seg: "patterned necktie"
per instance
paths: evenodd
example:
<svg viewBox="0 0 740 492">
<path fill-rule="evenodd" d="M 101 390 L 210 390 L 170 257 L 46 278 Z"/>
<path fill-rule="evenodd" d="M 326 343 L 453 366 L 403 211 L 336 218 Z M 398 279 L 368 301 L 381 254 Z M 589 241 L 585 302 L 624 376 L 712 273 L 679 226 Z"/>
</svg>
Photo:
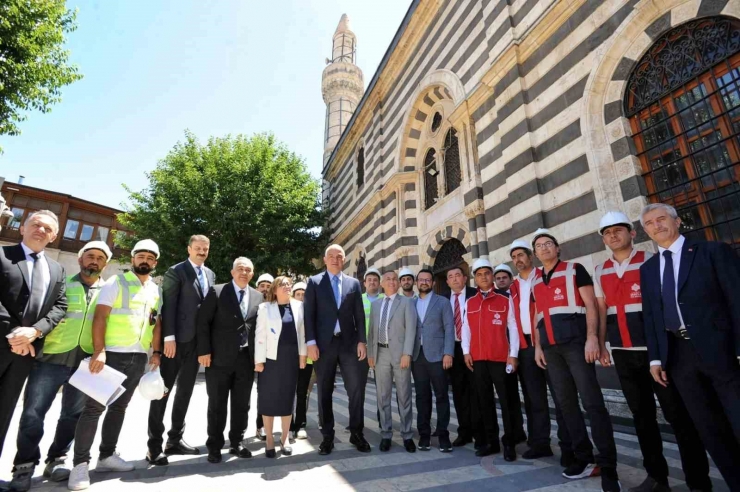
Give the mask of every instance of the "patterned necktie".
<svg viewBox="0 0 740 492">
<path fill-rule="evenodd" d="M 245 303 L 243 302 L 244 300 L 245 294 L 245 290 L 240 290 L 239 304 L 243 319 L 244 318 L 246 318 L 247 312 L 247 307 Z"/>
<path fill-rule="evenodd" d="M 341 297 L 340 299 L 339 286 L 339 277 L 337 276 L 333 276 L 332 279 L 332 287 L 337 307 L 340 307 Z"/>
<path fill-rule="evenodd" d="M 41 269 L 42 268 L 38 253 L 31 253 L 29 256 L 33 257 L 34 262 L 32 270 L 30 295 L 22 321 L 22 325 L 26 327 L 30 327 L 37 321 L 44 299 L 43 300 L 44 283 Z"/>
<path fill-rule="evenodd" d="M 388 344 L 388 339 L 386 331 L 386 327 L 390 302 L 390 297 L 386 297 L 383 302 L 383 306 L 381 320 L 379 328 L 378 339 L 378 344 Z"/>
<path fill-rule="evenodd" d="M 201 288 L 201 291 L 205 296 L 206 292 L 206 284 L 204 275 L 202 269 L 202 267 L 198 266 L 197 269 L 197 275 L 199 283 Z"/>
<path fill-rule="evenodd" d="M 455 295 L 454 319 L 455 329 L 455 335 L 457 340 L 461 340 L 462 330 L 462 326 L 461 313 L 459 300 L 460 292 Z"/>
<path fill-rule="evenodd" d="M 676 299 L 676 288 L 672 255 L 671 250 L 666 250 L 662 253 L 665 260 L 662 284 L 662 292 L 663 314 L 665 328 L 676 334 L 681 326 L 681 323 L 678 311 Z"/>
</svg>

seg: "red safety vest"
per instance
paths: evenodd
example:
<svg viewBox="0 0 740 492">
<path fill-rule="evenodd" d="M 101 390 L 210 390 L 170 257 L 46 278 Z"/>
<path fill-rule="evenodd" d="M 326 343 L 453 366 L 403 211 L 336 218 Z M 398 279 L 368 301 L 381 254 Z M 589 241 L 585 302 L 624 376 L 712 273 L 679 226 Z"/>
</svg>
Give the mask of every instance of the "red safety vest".
<svg viewBox="0 0 740 492">
<path fill-rule="evenodd" d="M 576 284 L 576 263 L 560 261 L 555 268 L 547 285 L 543 282 L 543 269 L 536 269 L 537 276 L 533 283 L 532 289 L 535 299 L 536 320 L 540 343 L 542 347 L 567 342 L 574 339 L 586 339 L 586 328 L 585 306 Z"/>
<path fill-rule="evenodd" d="M 607 329 L 608 339 L 612 347 L 632 348 L 646 346 L 644 331 L 642 311 L 642 300 L 640 278 L 640 267 L 652 254 L 639 251 L 632 257 L 621 279 L 616 273 L 614 260 L 610 258 L 595 268 L 594 280 L 601 286 L 607 308 Z"/>
<path fill-rule="evenodd" d="M 520 308 L 519 309 L 521 292 L 519 285 L 518 278 L 511 283 L 510 290 L 512 301 L 514 305 L 514 309 L 519 336 L 520 346 L 519 344 L 520 349 L 524 349 L 529 348 L 522 328 Z M 535 326 L 534 320 L 535 316 L 535 308 L 534 303 L 531 302 L 531 297 L 530 295 L 529 312 L 525 314 L 530 318 L 530 326 Z"/>
<path fill-rule="evenodd" d="M 509 298 L 492 290 L 485 299 L 479 291 L 475 296 L 466 300 L 466 314 L 471 337 L 470 342 L 470 354 L 474 361 L 485 361 L 506 362 L 509 354 L 509 344 L 507 336 L 507 322 L 509 311 Z"/>
</svg>

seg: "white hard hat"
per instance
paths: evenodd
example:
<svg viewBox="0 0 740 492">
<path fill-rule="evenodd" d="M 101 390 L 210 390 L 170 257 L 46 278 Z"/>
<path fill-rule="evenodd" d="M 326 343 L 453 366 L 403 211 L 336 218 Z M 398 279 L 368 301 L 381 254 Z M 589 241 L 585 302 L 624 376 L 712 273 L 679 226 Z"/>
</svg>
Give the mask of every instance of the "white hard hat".
<svg viewBox="0 0 740 492">
<path fill-rule="evenodd" d="M 476 271 L 481 268 L 488 268 L 492 270 L 493 272 L 493 267 L 490 261 L 486 259 L 482 258 L 479 258 L 474 261 L 472 268 L 472 272 L 474 275 Z"/>
<path fill-rule="evenodd" d="M 517 249 L 524 249 L 528 251 L 531 251 L 531 245 L 526 242 L 526 241 L 519 239 L 514 241 L 513 241 L 509 249 L 509 255 L 511 255 L 511 252 Z"/>
<path fill-rule="evenodd" d="M 406 276 L 410 276 L 415 279 L 415 275 L 411 269 L 407 267 L 403 267 L 399 272 L 399 281 L 402 277 Z"/>
<path fill-rule="evenodd" d="M 263 282 L 267 282 L 271 284 L 275 281 L 274 280 L 273 276 L 267 273 L 261 274 L 256 283 L 256 285 L 258 285 Z"/>
<path fill-rule="evenodd" d="M 378 269 L 374 268 L 369 268 L 365 273 L 363 279 L 364 280 L 366 279 L 368 275 L 373 274 L 377 275 L 378 278 L 381 278 L 381 275 Z"/>
<path fill-rule="evenodd" d="M 599 234 L 603 236 L 603 230 L 609 227 L 616 225 L 623 225 L 628 228 L 628 230 L 632 231 L 632 223 L 629 219 L 624 213 L 617 211 L 608 211 L 601 219 L 599 225 Z"/>
<path fill-rule="evenodd" d="M 86 244 L 82 247 L 78 253 L 78 258 L 82 257 L 85 252 L 89 250 L 96 249 L 101 251 L 105 253 L 109 262 L 113 255 L 113 254 L 108 246 L 105 242 L 101 241 L 91 241 Z"/>
<path fill-rule="evenodd" d="M 509 266 L 503 263 L 496 266 L 493 272 L 495 276 L 495 274 L 500 271 L 504 271 L 508 273 L 513 278 L 514 275 L 513 272 Z"/>
<path fill-rule="evenodd" d="M 559 246 L 558 242 L 554 235 L 546 228 L 538 228 L 535 232 L 532 241 L 532 249 L 534 249 L 534 245 L 537 239 L 543 236 L 550 237 L 548 238 L 552 239 L 556 246 Z"/>
<path fill-rule="evenodd" d="M 138 252 L 143 251 L 147 251 L 155 254 L 156 258 L 158 259 L 160 255 L 159 247 L 153 240 L 149 239 L 138 241 L 131 252 L 132 257 Z"/>
<path fill-rule="evenodd" d="M 160 400 L 166 394 L 167 389 L 161 376 L 159 368 L 154 369 L 156 370 L 149 371 L 140 378 L 138 385 L 139 392 L 144 399 L 149 400 Z"/>
<path fill-rule="evenodd" d="M 294 284 L 291 291 L 291 294 L 293 294 L 298 290 L 303 290 L 305 291 L 307 287 L 307 284 L 304 282 L 298 282 Z"/>
</svg>

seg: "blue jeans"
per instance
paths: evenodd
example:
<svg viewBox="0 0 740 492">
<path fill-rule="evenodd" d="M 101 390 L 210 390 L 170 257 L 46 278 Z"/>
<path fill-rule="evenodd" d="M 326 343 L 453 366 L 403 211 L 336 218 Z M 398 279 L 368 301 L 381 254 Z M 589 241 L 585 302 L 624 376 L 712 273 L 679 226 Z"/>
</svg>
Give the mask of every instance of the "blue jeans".
<svg viewBox="0 0 740 492">
<path fill-rule="evenodd" d="M 47 453 L 47 463 L 57 458 L 66 457 L 74 438 L 75 429 L 85 404 L 85 394 L 67 383 L 76 369 L 66 366 L 35 361 L 27 382 L 24 397 L 23 411 L 21 416 L 17 441 L 17 453 L 14 460 L 14 465 L 29 463 L 39 464 L 41 456 L 39 445 L 44 433 L 44 419 L 59 390 L 63 387 L 61 415 L 57 424 L 54 440 Z"/>
</svg>

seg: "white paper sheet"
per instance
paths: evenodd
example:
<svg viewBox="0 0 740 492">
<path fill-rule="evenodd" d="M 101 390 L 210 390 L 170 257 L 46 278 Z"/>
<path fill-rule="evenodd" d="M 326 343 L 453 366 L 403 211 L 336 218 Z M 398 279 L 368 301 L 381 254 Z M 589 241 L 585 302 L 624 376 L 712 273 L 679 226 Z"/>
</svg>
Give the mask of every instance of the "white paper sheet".
<svg viewBox="0 0 740 492">
<path fill-rule="evenodd" d="M 96 374 L 91 373 L 89 367 L 90 357 L 82 360 L 79 367 L 70 379 L 69 383 L 87 395 L 103 405 L 108 406 L 118 399 L 126 390 L 122 385 L 127 376 L 119 371 L 107 365 L 105 365 L 102 371 Z"/>
</svg>

